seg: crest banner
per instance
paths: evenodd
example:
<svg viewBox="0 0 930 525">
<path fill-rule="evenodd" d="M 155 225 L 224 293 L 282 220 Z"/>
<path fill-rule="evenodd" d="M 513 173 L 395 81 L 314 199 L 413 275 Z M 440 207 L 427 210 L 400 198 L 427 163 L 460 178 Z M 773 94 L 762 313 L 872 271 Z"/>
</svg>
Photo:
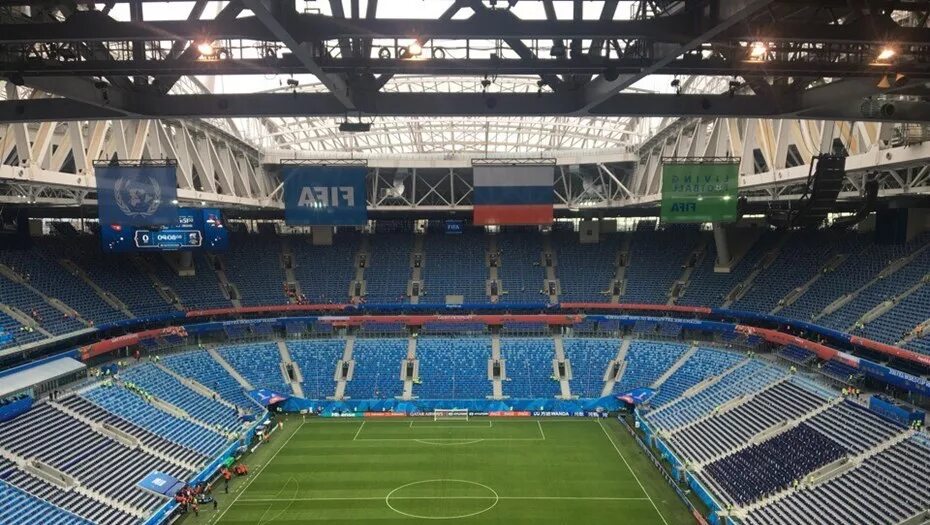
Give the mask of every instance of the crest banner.
<svg viewBox="0 0 930 525">
<path fill-rule="evenodd" d="M 102 225 L 138 226 L 170 225 L 178 223 L 176 175 L 176 164 L 167 165 L 95 166 L 95 173 L 97 185 L 98 215 Z"/>
</svg>

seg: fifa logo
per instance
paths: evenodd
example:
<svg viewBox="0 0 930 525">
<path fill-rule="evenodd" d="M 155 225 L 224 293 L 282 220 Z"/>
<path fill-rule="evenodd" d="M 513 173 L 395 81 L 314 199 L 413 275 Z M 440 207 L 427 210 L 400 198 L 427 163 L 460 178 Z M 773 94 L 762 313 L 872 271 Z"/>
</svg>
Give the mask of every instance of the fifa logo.
<svg viewBox="0 0 930 525">
<path fill-rule="evenodd" d="M 334 187 L 303 187 L 300 194 L 297 205 L 300 207 L 317 208 L 339 207 L 343 205 L 347 207 L 355 207 L 355 188 L 350 186 Z"/>
</svg>

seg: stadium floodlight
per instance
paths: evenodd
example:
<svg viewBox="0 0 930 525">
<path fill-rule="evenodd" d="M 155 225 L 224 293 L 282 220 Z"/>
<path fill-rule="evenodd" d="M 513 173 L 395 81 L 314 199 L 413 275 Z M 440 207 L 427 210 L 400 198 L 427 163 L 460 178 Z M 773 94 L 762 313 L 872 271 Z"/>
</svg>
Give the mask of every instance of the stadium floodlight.
<svg viewBox="0 0 930 525">
<path fill-rule="evenodd" d="M 204 41 L 197 44 L 197 51 L 203 56 L 212 56 L 216 51 L 212 42 Z"/>
<path fill-rule="evenodd" d="M 416 40 L 414 42 L 407 46 L 406 50 L 408 56 L 415 57 L 419 57 L 422 53 L 423 50 L 421 45 Z"/>
<path fill-rule="evenodd" d="M 754 42 L 750 45 L 749 56 L 752 61 L 763 61 L 768 50 L 767 46 L 762 42 L 756 41 L 758 42 Z"/>
<path fill-rule="evenodd" d="M 898 54 L 894 48 L 889 46 L 884 46 L 881 50 L 877 56 L 877 60 L 881 62 L 885 62 L 890 60 Z"/>
<path fill-rule="evenodd" d="M 339 124 L 339 128 L 340 132 L 354 133 L 358 133 L 369 132 L 371 129 L 371 123 L 367 122 L 353 122 L 345 121 Z"/>
</svg>

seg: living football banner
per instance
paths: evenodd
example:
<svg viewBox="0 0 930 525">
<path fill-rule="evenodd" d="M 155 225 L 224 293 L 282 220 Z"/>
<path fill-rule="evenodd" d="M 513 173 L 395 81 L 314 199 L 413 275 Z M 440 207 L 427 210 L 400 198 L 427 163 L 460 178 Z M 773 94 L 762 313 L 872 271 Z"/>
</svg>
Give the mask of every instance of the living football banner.
<svg viewBox="0 0 930 525">
<path fill-rule="evenodd" d="M 367 223 L 366 184 L 367 167 L 361 166 L 320 166 L 286 165 L 281 168 L 284 181 L 285 220 L 287 225 L 363 225 Z"/>
<path fill-rule="evenodd" d="M 95 166 L 98 202 L 98 214 L 101 225 L 136 226 L 153 226 L 174 224 L 178 222 L 176 164 L 161 165 L 113 166 Z"/>
<path fill-rule="evenodd" d="M 702 161 L 698 160 L 680 161 L 669 160 L 663 163 L 662 178 L 661 221 L 672 223 L 734 222 L 737 218 L 738 184 L 739 162 Z"/>
</svg>

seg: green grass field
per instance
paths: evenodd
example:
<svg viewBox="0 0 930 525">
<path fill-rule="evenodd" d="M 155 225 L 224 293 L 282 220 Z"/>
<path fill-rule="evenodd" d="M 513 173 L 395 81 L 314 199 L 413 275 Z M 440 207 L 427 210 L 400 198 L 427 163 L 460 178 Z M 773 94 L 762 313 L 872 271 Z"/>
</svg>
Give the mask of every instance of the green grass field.
<svg viewBox="0 0 930 525">
<path fill-rule="evenodd" d="M 570 419 L 474 419 L 470 421 L 435 421 L 424 419 L 382 420 L 331 420 L 311 418 L 305 422 L 299 417 L 290 417 L 283 430 L 275 433 L 271 442 L 246 459 L 252 473 L 232 483 L 228 496 L 218 491 L 219 509 L 188 518 L 185 525 L 199 522 L 260 525 L 282 523 L 405 523 L 429 520 L 453 520 L 460 523 L 552 523 L 638 525 L 681 525 L 693 523 L 693 518 L 625 430 L 614 420 Z"/>
</svg>

